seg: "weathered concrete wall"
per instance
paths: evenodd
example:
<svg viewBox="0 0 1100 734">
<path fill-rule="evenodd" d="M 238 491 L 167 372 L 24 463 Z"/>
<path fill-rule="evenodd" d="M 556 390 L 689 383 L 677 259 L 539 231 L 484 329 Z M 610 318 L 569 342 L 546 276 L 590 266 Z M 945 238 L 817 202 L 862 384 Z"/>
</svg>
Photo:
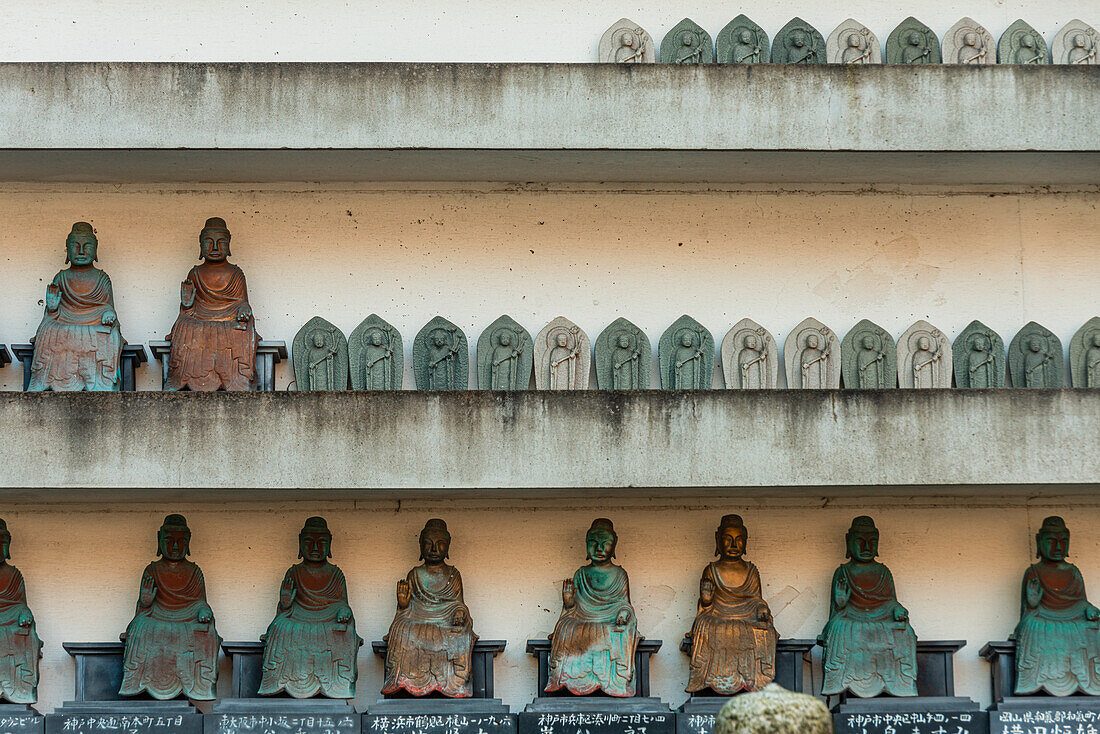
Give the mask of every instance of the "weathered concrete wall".
<svg viewBox="0 0 1100 734">
<path fill-rule="evenodd" d="M 513 394 L 397 392 L 390 393 L 54 394 L 0 393 L 0 421 L 7 437 L 0 450 L 0 487 L 61 488 L 376 489 L 380 490 L 636 488 L 645 497 L 650 487 L 673 489 L 745 487 L 1005 485 L 1091 484 L 1096 481 L 1096 458 L 1100 444 L 1100 390 L 892 391 L 525 392 Z"/>
</svg>

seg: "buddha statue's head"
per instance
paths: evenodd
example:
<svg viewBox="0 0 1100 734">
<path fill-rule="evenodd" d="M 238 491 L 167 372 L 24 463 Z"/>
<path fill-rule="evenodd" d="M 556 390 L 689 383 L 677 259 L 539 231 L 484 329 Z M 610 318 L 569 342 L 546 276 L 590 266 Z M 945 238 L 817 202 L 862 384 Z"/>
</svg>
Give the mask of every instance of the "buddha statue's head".
<svg viewBox="0 0 1100 734">
<path fill-rule="evenodd" d="M 751 31 L 747 30 L 742 30 L 739 36 L 739 39 L 742 44 L 749 44 L 752 42 L 753 38 Z"/>
<path fill-rule="evenodd" d="M 806 37 L 803 31 L 793 31 L 790 37 L 791 44 L 796 47 L 800 48 L 806 46 Z"/>
<path fill-rule="evenodd" d="M 974 351 L 983 352 L 987 351 L 989 348 L 986 337 L 979 334 L 974 340 L 972 346 Z"/>
<path fill-rule="evenodd" d="M 635 41 L 634 34 L 630 32 L 624 32 L 620 37 L 621 46 L 629 48 L 634 46 Z"/>
<path fill-rule="evenodd" d="M 192 534 L 183 515 L 171 514 L 166 516 L 158 533 L 158 556 L 162 556 L 169 561 L 181 561 L 189 555 L 189 542 Z"/>
<path fill-rule="evenodd" d="M 857 49 L 861 47 L 861 37 L 855 33 L 850 33 L 847 38 L 847 45 L 851 48 L 857 48 Z"/>
<path fill-rule="evenodd" d="M 964 44 L 969 47 L 976 47 L 978 44 L 978 37 L 977 33 L 971 31 L 966 33 L 963 38 Z"/>
<path fill-rule="evenodd" d="M 619 347 L 625 349 L 630 347 L 630 337 L 624 333 L 619 335 L 617 342 Z"/>
<path fill-rule="evenodd" d="M 1074 48 L 1084 49 L 1086 46 L 1086 40 L 1084 34 L 1079 34 L 1073 35 L 1072 44 Z"/>
<path fill-rule="evenodd" d="M 1020 38 L 1020 43 L 1023 48 L 1034 48 L 1036 45 L 1034 37 L 1029 34 L 1025 34 Z"/>
<path fill-rule="evenodd" d="M 928 336 L 920 336 L 917 341 L 917 346 L 918 350 L 928 352 L 926 351 L 931 351 L 931 342 Z"/>
<path fill-rule="evenodd" d="M 1091 341 L 1092 346 L 1100 347 L 1100 331 L 1093 334 Z"/>
<path fill-rule="evenodd" d="M 556 342 L 557 346 L 563 348 L 568 346 L 568 335 L 563 332 L 559 332 L 556 337 Z"/>
<path fill-rule="evenodd" d="M 506 347 L 511 345 L 512 339 L 511 333 L 505 329 L 504 331 L 500 332 L 498 339 L 499 344 Z"/>
<path fill-rule="evenodd" d="M 1058 516 L 1051 516 L 1044 519 L 1042 525 L 1036 535 L 1037 556 L 1045 561 L 1058 563 L 1063 562 L 1068 554 L 1069 542 L 1069 532 L 1063 519 Z"/>
<path fill-rule="evenodd" d="M 0 563 L 10 558 L 10 548 L 11 536 L 5 521 L 0 518 Z"/>
<path fill-rule="evenodd" d="M 604 518 L 597 518 L 592 523 L 586 535 L 586 547 L 587 553 L 586 558 L 598 564 L 609 563 L 615 556 L 615 550 L 617 543 L 617 535 L 611 520 Z"/>
<path fill-rule="evenodd" d="M 207 220 L 199 236 L 200 250 L 200 258 L 208 262 L 221 262 L 231 255 L 230 248 L 231 235 L 223 218 L 213 217 Z"/>
<path fill-rule="evenodd" d="M 308 517 L 299 535 L 299 557 L 310 563 L 321 563 L 331 556 L 331 544 L 332 536 L 325 519 L 319 516 Z"/>
<path fill-rule="evenodd" d="M 311 335 L 311 341 L 314 348 L 324 348 L 327 343 L 326 337 L 323 331 L 318 329 L 313 331 Z"/>
<path fill-rule="evenodd" d="M 693 335 L 690 331 L 686 331 L 682 333 L 680 340 L 682 347 L 692 347 L 694 340 Z"/>
<path fill-rule="evenodd" d="M 722 517 L 720 524 L 715 534 L 716 544 L 715 555 L 720 557 L 724 560 L 728 560 L 742 557 L 746 549 L 748 533 L 741 517 L 735 514 L 730 514 Z"/>
<path fill-rule="evenodd" d="M 757 350 L 757 339 L 755 335 L 749 334 L 744 338 L 743 343 L 744 347 L 750 350 Z"/>
<path fill-rule="evenodd" d="M 873 337 L 869 335 L 865 335 L 862 340 L 862 348 L 869 351 L 874 349 L 875 345 L 875 341 Z"/>
<path fill-rule="evenodd" d="M 817 334 L 812 333 L 807 336 L 805 344 L 807 348 L 813 350 L 819 349 L 820 345 L 820 340 Z"/>
<path fill-rule="evenodd" d="M 851 558 L 859 562 L 868 563 L 874 560 L 878 554 L 879 532 L 874 523 L 873 519 L 868 516 L 859 516 L 854 519 L 846 535 L 846 544 L 847 548 L 846 557 Z"/>
<path fill-rule="evenodd" d="M 1034 336 L 1029 339 L 1028 346 L 1029 350 L 1034 353 L 1038 353 L 1042 351 L 1042 341 L 1036 336 Z"/>
<path fill-rule="evenodd" d="M 907 41 L 910 46 L 918 47 L 922 45 L 922 38 L 920 34 L 916 32 L 911 32 L 907 37 Z"/>
<path fill-rule="evenodd" d="M 81 267 L 87 267 L 97 260 L 98 240 L 91 225 L 86 222 L 75 222 L 66 241 L 66 263 Z"/>
<path fill-rule="evenodd" d="M 447 334 L 442 329 L 437 329 L 432 332 L 431 339 L 432 344 L 437 348 L 446 346 L 448 342 Z"/>
<path fill-rule="evenodd" d="M 372 346 L 379 347 L 383 345 L 384 341 L 383 333 L 381 329 L 376 328 L 370 330 L 367 337 L 368 344 Z"/>
<path fill-rule="evenodd" d="M 449 557 L 449 548 L 451 537 L 444 519 L 434 518 L 427 521 L 420 534 L 419 540 L 420 548 L 420 559 L 430 564 L 439 564 Z"/>
</svg>

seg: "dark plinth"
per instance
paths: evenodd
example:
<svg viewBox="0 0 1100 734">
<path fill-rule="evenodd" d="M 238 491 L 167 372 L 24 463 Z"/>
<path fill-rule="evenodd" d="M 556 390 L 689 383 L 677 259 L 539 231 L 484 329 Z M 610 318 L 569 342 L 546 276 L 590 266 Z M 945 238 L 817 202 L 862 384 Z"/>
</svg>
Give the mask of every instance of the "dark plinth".
<svg viewBox="0 0 1100 734">
<path fill-rule="evenodd" d="M 1000 734 L 1004 732 L 1019 732 L 1023 734 L 1046 731 L 1055 732 L 1054 726 L 1069 727 L 1069 732 L 1088 731 L 1090 726 L 1100 733 L 1100 698 L 1081 694 L 1061 697 L 1038 693 L 1021 696 L 1015 695 L 1016 675 L 1015 655 L 1016 651 L 1016 641 L 989 641 L 980 651 L 979 655 L 990 663 L 994 704 L 990 708 L 990 734 Z"/>
<path fill-rule="evenodd" d="M 7 345 L 0 344 L 0 367 L 3 367 L 11 362 L 11 355 L 6 346 Z"/>
<path fill-rule="evenodd" d="M 75 659 L 75 685 L 74 700 L 65 704 L 87 702 L 116 701 L 123 700 L 119 694 L 122 678 L 122 661 L 124 646 L 122 642 L 63 642 L 63 649 Z"/>
<path fill-rule="evenodd" d="M 538 659 L 538 698 L 560 698 L 587 700 L 597 700 L 599 696 L 590 696 L 578 697 L 566 691 L 546 692 L 545 689 L 548 683 L 548 660 L 552 642 L 548 638 L 527 640 L 526 652 Z M 636 687 L 635 698 L 646 698 L 650 697 L 649 658 L 660 649 L 663 641 L 643 638 L 638 643 L 635 655 L 635 669 Z M 625 701 L 630 699 L 606 697 L 618 701 Z"/>
<path fill-rule="evenodd" d="M 0 704 L 0 734 L 41 734 L 44 730 L 44 717 L 29 704 L 9 704 Z"/>
<path fill-rule="evenodd" d="M 121 357 L 121 378 L 120 391 L 135 391 L 135 373 L 137 366 L 148 362 L 148 356 L 143 344 L 124 344 Z M 12 346 L 12 351 L 23 366 L 23 390 L 27 391 L 31 378 L 31 367 L 33 360 L 33 344 L 21 344 Z"/>
<path fill-rule="evenodd" d="M 477 640 L 474 645 L 471 664 L 472 668 L 471 675 L 473 691 L 472 700 L 485 699 L 494 699 L 494 658 L 505 650 L 506 641 L 500 640 Z M 373 652 L 384 660 L 387 654 L 388 647 L 386 641 L 372 641 Z M 385 694 L 384 699 L 397 701 L 410 699 L 410 695 L 403 693 Z M 430 696 L 418 700 L 433 700 Z M 459 699 L 445 699 L 441 700 L 459 700 Z M 376 708 L 371 706 L 372 711 Z"/>
<path fill-rule="evenodd" d="M 252 390 L 259 391 L 275 391 L 275 365 L 288 356 L 286 345 L 284 341 L 270 341 L 262 340 L 258 342 L 256 357 L 256 380 Z M 154 358 L 161 363 L 162 375 L 162 386 L 167 383 L 168 359 L 170 351 L 170 341 L 149 341 L 149 348 Z"/>
<path fill-rule="evenodd" d="M 803 681 L 804 663 L 809 662 L 809 653 L 817 642 L 812 639 L 779 639 L 776 645 L 775 675 L 774 682 L 790 691 L 803 692 Z M 693 693 L 678 710 L 688 714 L 711 715 L 710 725 L 713 725 L 713 717 L 730 697 L 709 689 Z M 690 731 L 696 731 L 702 734 L 709 734 L 710 729 L 705 727 L 705 719 L 701 718 L 694 719 L 689 723 L 686 717 L 676 720 L 681 734 L 686 734 Z M 686 635 L 680 644 L 680 650 L 686 654 L 691 653 L 691 640 Z"/>
<path fill-rule="evenodd" d="M 966 645 L 966 641 L 956 640 L 941 641 L 931 640 L 918 640 L 916 644 L 917 672 L 917 698 L 934 699 L 954 697 L 953 655 L 960 649 Z M 884 696 L 871 699 L 860 699 L 845 692 L 838 696 L 841 705 L 851 702 L 892 700 L 891 697 Z M 916 700 L 910 696 L 899 700 Z M 958 701 L 970 701 L 961 697 Z"/>
<path fill-rule="evenodd" d="M 186 700 L 161 701 L 149 700 L 119 700 L 115 701 L 67 702 L 54 713 L 45 716 L 45 734 L 102 734 L 106 732 L 118 732 L 122 734 L 203 734 L 203 716 L 195 712 L 194 707 Z"/>
</svg>

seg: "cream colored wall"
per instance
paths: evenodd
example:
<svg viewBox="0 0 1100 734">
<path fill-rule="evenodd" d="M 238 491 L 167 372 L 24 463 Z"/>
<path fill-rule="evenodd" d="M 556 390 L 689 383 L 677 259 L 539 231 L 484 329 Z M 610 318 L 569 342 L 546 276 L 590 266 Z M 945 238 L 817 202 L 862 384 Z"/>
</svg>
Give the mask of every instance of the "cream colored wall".
<svg viewBox="0 0 1100 734">
<path fill-rule="evenodd" d="M 45 286 L 64 262 L 63 242 L 74 220 L 90 220 L 99 232 L 101 265 L 112 277 L 123 335 L 134 343 L 165 338 L 178 312 L 179 283 L 197 260 L 197 235 L 207 216 L 225 216 L 233 233 L 233 261 L 244 267 L 260 334 L 290 343 L 296 331 L 314 314 L 328 318 L 347 333 L 374 311 L 398 327 L 406 343 L 406 389 L 413 386 L 409 354 L 415 333 L 438 313 L 460 325 L 474 347 L 482 330 L 501 313 L 509 313 L 534 334 L 559 313 L 576 321 L 592 339 L 619 315 L 631 319 L 647 333 L 655 349 L 662 330 L 685 311 L 700 320 L 719 340 L 742 317 L 756 318 L 782 342 L 798 321 L 812 314 L 842 335 L 861 318 L 871 318 L 897 337 L 916 319 L 926 318 L 953 338 L 975 317 L 1000 332 L 1006 343 L 1029 320 L 1038 320 L 1065 342 L 1097 312 L 1099 193 L 1008 193 L 805 191 L 753 191 L 473 188 L 380 189 L 298 185 L 196 189 L 42 185 L 0 186 L 0 294 L 0 343 L 25 343 L 37 328 Z M 19 368 L 0 369 L 3 389 L 20 387 Z M 159 371 L 147 367 L 139 373 L 143 390 L 159 387 Z M 292 372 L 282 364 L 278 384 L 286 387 Z"/>
<path fill-rule="evenodd" d="M 676 646 L 694 618 L 699 573 L 712 557 L 714 529 L 723 512 L 741 512 L 750 530 L 748 558 L 757 564 L 781 636 L 814 638 L 825 624 L 831 571 L 844 560 L 843 535 L 855 514 L 872 513 L 881 531 L 881 560 L 892 568 L 899 594 L 921 639 L 966 639 L 955 663 L 958 693 L 989 704 L 989 672 L 977 652 L 986 641 L 1005 639 L 1017 621 L 1020 577 L 1033 557 L 1033 534 L 1047 513 L 1063 513 L 1072 531 L 1071 555 L 1094 590 L 1100 576 L 1100 510 L 1094 501 L 1051 507 L 992 501 L 939 502 L 852 498 L 774 499 L 758 493 L 751 498 L 625 504 L 622 500 L 563 502 L 463 502 L 448 501 L 265 503 L 190 506 L 179 504 L 8 508 L 3 515 L 13 534 L 12 561 L 24 574 L 44 647 L 39 707 L 46 712 L 72 696 L 73 665 L 61 642 L 116 640 L 132 616 L 142 567 L 154 558 L 155 532 L 167 512 L 184 511 L 193 530 L 192 557 L 203 569 L 218 631 L 226 640 L 256 640 L 273 617 L 281 575 L 296 560 L 298 532 L 306 515 L 325 514 L 334 533 L 334 560 L 345 572 L 358 631 L 368 644 L 360 653 L 359 706 L 376 700 L 383 668 L 368 646 L 386 632 L 395 608 L 394 585 L 418 560 L 417 534 L 427 518 L 445 517 L 453 536 L 451 560 L 462 573 L 476 631 L 485 639 L 506 639 L 508 647 L 496 664 L 497 693 L 511 706 L 522 708 L 535 693 L 538 666 L 524 651 L 525 640 L 550 633 L 560 611 L 560 582 L 584 562 L 583 536 L 594 516 L 610 516 L 620 536 L 618 559 L 629 573 L 641 633 L 665 641 L 652 666 L 653 693 L 676 706 L 686 698 L 687 662 Z M 820 666 L 815 662 L 815 682 L 820 686 Z"/>
</svg>

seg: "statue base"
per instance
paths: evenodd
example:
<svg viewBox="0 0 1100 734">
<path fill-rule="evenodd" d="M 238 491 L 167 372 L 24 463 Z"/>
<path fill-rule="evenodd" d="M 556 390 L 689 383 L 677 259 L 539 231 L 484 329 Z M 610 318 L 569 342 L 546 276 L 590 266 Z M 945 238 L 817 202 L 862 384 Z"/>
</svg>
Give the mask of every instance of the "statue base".
<svg viewBox="0 0 1100 734">
<path fill-rule="evenodd" d="M 0 732 L 7 734 L 42 734 L 44 730 L 44 718 L 31 704 L 0 704 Z"/>
<path fill-rule="evenodd" d="M 481 698 L 409 697 L 405 698 L 383 698 L 368 706 L 366 713 L 362 717 L 362 734 L 517 734 L 517 718 L 499 698 Z"/>
<path fill-rule="evenodd" d="M 256 374 L 252 389 L 254 391 L 270 392 L 275 390 L 275 366 L 283 359 L 287 358 L 288 354 L 285 342 L 279 341 L 259 340 L 257 346 L 255 360 Z M 170 341 L 150 341 L 148 345 L 155 359 L 161 363 L 162 381 L 162 386 L 167 383 L 170 349 Z"/>
<path fill-rule="evenodd" d="M 989 718 L 987 713 L 980 710 L 978 703 L 968 698 L 951 696 L 925 696 L 903 697 L 881 696 L 873 698 L 861 699 L 851 697 L 833 708 L 834 734 L 885 734 L 896 731 L 903 731 L 907 734 L 929 734 L 946 731 L 956 734 L 989 734 Z"/>
<path fill-rule="evenodd" d="M 147 352 L 142 344 L 129 344 L 123 343 L 120 366 L 120 391 L 136 391 L 135 372 L 139 365 L 146 363 L 148 359 Z M 12 350 L 16 357 L 23 364 L 23 390 L 26 391 L 29 386 L 31 378 L 31 368 L 33 361 L 33 344 L 21 344 L 12 346 Z M 1 344 L 0 349 L 6 357 L 6 352 Z M 0 357 L 0 367 L 4 364 L 2 355 Z"/>
<path fill-rule="evenodd" d="M 123 731 L 129 734 L 203 734 L 203 717 L 191 702 L 185 699 L 161 701 L 153 700 L 121 699 L 123 700 L 67 701 L 52 714 L 45 715 L 45 734 L 100 734 L 104 731 Z"/>
<path fill-rule="evenodd" d="M 213 713 L 204 716 L 204 734 L 242 734 L 248 732 L 279 734 L 360 734 L 362 724 L 349 700 L 322 698 L 297 699 L 289 697 L 261 697 L 223 700 L 213 706 Z"/>
<path fill-rule="evenodd" d="M 506 648 L 506 640 L 479 640 L 474 643 L 471 658 L 471 670 L 470 681 L 472 689 L 472 699 L 487 700 L 494 700 L 494 659 Z M 388 651 L 388 646 L 385 640 L 372 641 L 373 652 L 385 662 Z M 384 694 L 384 699 L 408 700 L 417 698 L 404 691 L 392 694 Z M 439 696 L 432 698 L 423 697 L 418 700 L 440 700 Z M 457 701 L 470 699 L 442 699 Z M 506 707 L 503 713 L 508 713 Z"/>
<path fill-rule="evenodd" d="M 634 734 L 643 729 L 648 734 L 676 734 L 676 716 L 660 698 L 647 696 L 619 697 L 596 695 L 582 696 L 569 695 L 536 697 L 518 717 L 518 734 L 575 734 L 580 731 L 590 734 Z"/>
</svg>

